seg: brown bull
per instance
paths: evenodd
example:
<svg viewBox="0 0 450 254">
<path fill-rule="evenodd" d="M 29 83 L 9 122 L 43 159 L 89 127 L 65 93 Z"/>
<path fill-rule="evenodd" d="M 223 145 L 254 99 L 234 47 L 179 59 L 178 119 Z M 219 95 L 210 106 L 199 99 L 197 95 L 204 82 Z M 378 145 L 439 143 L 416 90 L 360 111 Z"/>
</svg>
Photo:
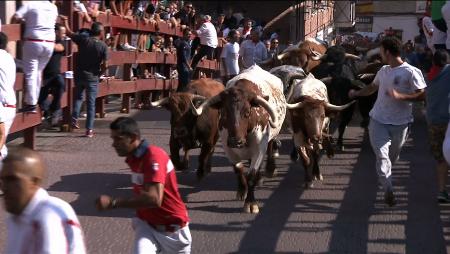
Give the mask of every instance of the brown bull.
<svg viewBox="0 0 450 254">
<path fill-rule="evenodd" d="M 173 93 L 171 96 L 152 103 L 152 106 L 157 107 L 162 106 L 171 112 L 171 125 L 170 148 L 171 157 L 176 169 L 181 170 L 188 169 L 189 165 L 188 153 L 190 149 L 201 148 L 201 152 L 199 158 L 199 167 L 197 171 L 197 175 L 200 179 L 211 170 L 211 160 L 215 145 L 218 139 L 218 131 L 219 113 L 217 109 L 211 108 L 206 109 L 200 116 L 196 116 L 192 111 L 191 101 L 198 104 L 208 98 L 213 97 L 223 91 L 224 87 L 221 83 L 211 79 L 199 79 L 190 83 L 186 92 Z M 182 147 L 185 154 L 181 163 L 179 152 Z"/>
<path fill-rule="evenodd" d="M 320 59 L 327 49 L 327 47 L 313 39 L 308 38 L 303 42 L 299 43 L 298 48 L 293 48 L 287 49 L 282 53 L 277 56 L 277 59 L 282 63 L 279 65 L 291 65 L 300 67 L 307 73 L 320 63 Z"/>
</svg>

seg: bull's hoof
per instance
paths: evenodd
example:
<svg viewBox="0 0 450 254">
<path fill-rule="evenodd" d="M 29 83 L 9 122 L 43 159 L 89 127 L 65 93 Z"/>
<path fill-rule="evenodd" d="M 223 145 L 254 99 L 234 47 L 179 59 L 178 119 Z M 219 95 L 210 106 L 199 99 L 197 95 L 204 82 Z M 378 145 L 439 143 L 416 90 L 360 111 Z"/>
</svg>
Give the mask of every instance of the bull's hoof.
<svg viewBox="0 0 450 254">
<path fill-rule="evenodd" d="M 240 190 L 238 190 L 236 194 L 236 198 L 237 200 L 242 201 L 246 199 L 247 195 L 247 191 L 244 189 Z"/>
<path fill-rule="evenodd" d="M 304 184 L 305 189 L 309 189 L 314 187 L 314 185 L 312 181 L 310 182 L 305 182 L 305 186 Z"/>
<path fill-rule="evenodd" d="M 323 181 L 323 177 L 322 174 L 318 174 L 320 175 L 316 175 L 312 178 L 316 181 Z"/>
<path fill-rule="evenodd" d="M 245 203 L 244 205 L 243 212 L 246 213 L 258 214 L 260 210 L 259 211 L 259 207 L 257 203 L 255 202 L 251 203 Z"/>
</svg>

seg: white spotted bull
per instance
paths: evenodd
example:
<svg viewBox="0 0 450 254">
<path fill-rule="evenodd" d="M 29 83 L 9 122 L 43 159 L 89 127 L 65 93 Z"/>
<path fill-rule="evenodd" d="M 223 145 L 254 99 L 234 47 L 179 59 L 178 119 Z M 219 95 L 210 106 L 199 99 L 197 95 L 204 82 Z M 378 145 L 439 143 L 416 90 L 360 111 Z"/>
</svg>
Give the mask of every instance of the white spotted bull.
<svg viewBox="0 0 450 254">
<path fill-rule="evenodd" d="M 273 174 L 275 167 L 275 160 L 272 153 L 273 140 L 279 133 L 286 114 L 286 102 L 283 92 L 283 85 L 280 79 L 255 65 L 228 82 L 225 90 L 219 94 L 207 100 L 194 111 L 199 116 L 205 108 L 210 107 L 218 109 L 220 113 L 219 134 L 226 154 L 233 166 L 238 178 L 238 188 L 237 197 L 241 200 L 245 199 L 244 212 L 259 213 L 259 208 L 254 195 L 255 186 L 261 175 L 259 170 L 266 152 L 268 156 L 266 170 L 267 175 Z M 249 172 L 246 176 L 243 161 L 251 160 Z"/>
</svg>

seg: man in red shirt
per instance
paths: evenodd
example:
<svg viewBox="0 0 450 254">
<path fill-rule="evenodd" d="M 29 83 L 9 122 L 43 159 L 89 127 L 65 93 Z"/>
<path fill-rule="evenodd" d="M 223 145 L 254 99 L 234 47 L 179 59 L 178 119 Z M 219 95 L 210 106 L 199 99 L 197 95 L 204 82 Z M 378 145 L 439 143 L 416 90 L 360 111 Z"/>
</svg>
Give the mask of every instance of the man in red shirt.
<svg viewBox="0 0 450 254">
<path fill-rule="evenodd" d="M 136 234 L 135 236 L 134 253 L 190 253 L 192 241 L 188 224 L 189 219 L 186 207 L 178 191 L 177 181 L 174 167 L 167 153 L 161 148 L 151 145 L 145 140 L 141 140 L 139 127 L 134 119 L 127 117 L 119 117 L 110 124 L 112 144 L 118 155 L 126 158 L 126 163 L 131 167 L 134 198 L 118 198 L 102 195 L 97 199 L 96 207 L 99 211 L 118 208 L 135 208 L 137 217 L 133 219 L 133 228 Z"/>
</svg>

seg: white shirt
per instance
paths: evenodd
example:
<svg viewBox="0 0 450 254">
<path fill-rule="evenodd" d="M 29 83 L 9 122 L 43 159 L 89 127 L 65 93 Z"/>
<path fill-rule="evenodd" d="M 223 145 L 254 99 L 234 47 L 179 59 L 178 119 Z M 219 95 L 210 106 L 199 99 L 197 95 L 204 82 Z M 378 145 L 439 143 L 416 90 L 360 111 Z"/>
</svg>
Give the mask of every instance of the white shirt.
<svg viewBox="0 0 450 254">
<path fill-rule="evenodd" d="M 394 89 L 401 93 L 412 93 L 416 90 L 425 88 L 426 84 L 423 76 L 421 72 L 418 68 L 412 66 L 405 62 L 399 66 L 393 68 L 388 65 L 383 66 L 376 75 L 373 83 L 378 86 L 378 97 L 372 109 L 369 114 L 375 120 L 383 124 L 401 125 L 409 123 L 413 121 L 412 108 L 412 102 L 394 99 L 388 93 L 389 90 Z"/>
<path fill-rule="evenodd" d="M 432 35 L 429 35 L 429 32 L 434 33 L 435 29 L 435 28 L 430 17 L 426 16 L 424 16 L 422 20 L 422 28 L 424 32 L 426 39 L 428 48 L 433 49 L 435 48 L 433 46 Z"/>
<path fill-rule="evenodd" d="M 16 66 L 13 57 L 9 53 L 4 50 L 0 50 L 0 60 L 1 58 L 0 65 L 0 104 L 16 105 L 16 97 L 14 87 L 16 76 Z"/>
<path fill-rule="evenodd" d="M 26 1 L 15 14 L 20 18 L 25 19 L 26 27 L 24 37 L 32 39 L 49 40 L 55 40 L 55 24 L 58 14 L 57 7 L 49 1 Z"/>
<path fill-rule="evenodd" d="M 44 189 L 40 188 L 35 194 L 24 210 L 21 215 L 10 215 L 7 219 L 7 226 L 8 236 L 6 253 L 47 254 L 59 254 L 63 253 L 80 254 L 86 253 L 86 250 L 83 238 L 83 234 L 77 217 L 74 211 L 70 205 L 64 201 L 58 198 L 49 196 Z"/>
<path fill-rule="evenodd" d="M 239 66 L 238 62 L 239 56 L 239 49 L 240 51 L 239 45 L 237 42 L 233 43 L 228 42 L 223 49 L 221 54 L 221 58 L 224 58 L 227 72 L 226 74 L 229 75 L 235 75 L 239 74 Z"/>
<path fill-rule="evenodd" d="M 205 22 L 205 24 L 204 22 L 198 31 L 197 29 L 197 35 L 199 36 L 201 45 L 206 45 L 213 48 L 216 48 L 218 44 L 217 32 L 214 26 L 211 22 Z"/>
<path fill-rule="evenodd" d="M 243 67 L 246 69 L 255 64 L 259 64 L 263 61 L 267 59 L 268 55 L 267 54 L 267 50 L 264 44 L 260 40 L 259 42 L 255 44 L 252 40 L 244 40 L 241 44 L 240 48 L 239 55 L 242 56 L 243 63 Z"/>
</svg>

